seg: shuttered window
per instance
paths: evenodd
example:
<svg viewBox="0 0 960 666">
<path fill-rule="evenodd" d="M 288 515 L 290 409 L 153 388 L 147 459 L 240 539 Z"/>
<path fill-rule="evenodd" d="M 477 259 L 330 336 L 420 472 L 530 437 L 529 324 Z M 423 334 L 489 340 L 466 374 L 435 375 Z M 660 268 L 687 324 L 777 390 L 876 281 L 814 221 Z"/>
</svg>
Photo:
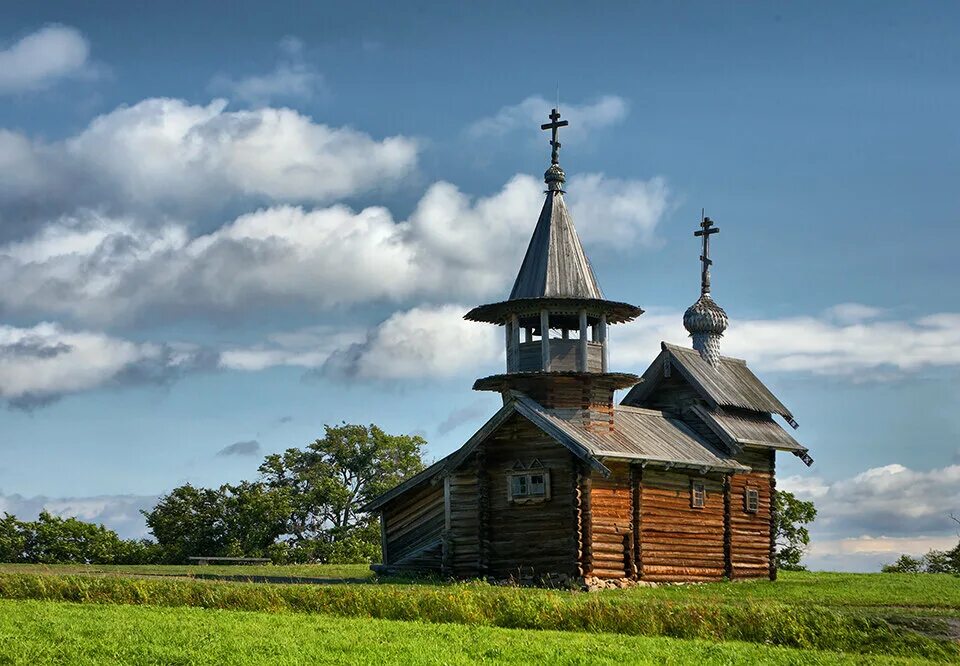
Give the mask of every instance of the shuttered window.
<svg viewBox="0 0 960 666">
<path fill-rule="evenodd" d="M 549 472 L 545 470 L 532 472 L 514 473 L 508 474 L 508 497 L 509 501 L 543 500 L 549 499 Z"/>
<path fill-rule="evenodd" d="M 746 488 L 744 498 L 744 510 L 750 513 L 754 513 L 758 512 L 759 504 L 759 493 L 757 489 Z"/>
<path fill-rule="evenodd" d="M 703 508 L 705 505 L 705 486 L 704 482 L 694 481 L 691 484 L 691 508 Z"/>
</svg>

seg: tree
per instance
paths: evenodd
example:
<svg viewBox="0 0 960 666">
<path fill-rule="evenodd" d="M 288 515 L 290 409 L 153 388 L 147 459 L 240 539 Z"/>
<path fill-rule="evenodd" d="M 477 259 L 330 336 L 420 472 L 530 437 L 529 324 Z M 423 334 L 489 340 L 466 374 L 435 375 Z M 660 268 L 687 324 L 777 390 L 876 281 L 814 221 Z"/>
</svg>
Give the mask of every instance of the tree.
<svg viewBox="0 0 960 666">
<path fill-rule="evenodd" d="M 903 553 L 895 563 L 882 566 L 881 572 L 886 573 L 946 573 L 960 576 L 960 542 L 951 550 L 941 551 L 932 549 L 920 558 L 915 558 Z M 960 527 L 960 519 L 951 512 L 948 517 Z"/>
<path fill-rule="evenodd" d="M 271 489 L 287 492 L 291 506 L 286 530 L 291 538 L 291 548 L 296 559 L 317 559 L 323 561 L 369 561 L 379 556 L 379 533 L 369 516 L 359 511 L 368 501 L 424 468 L 423 452 L 426 442 L 420 436 L 390 435 L 375 425 L 342 424 L 338 426 L 325 426 L 325 435 L 303 449 L 291 448 L 281 454 L 268 455 L 259 469 L 263 480 Z"/>
<path fill-rule="evenodd" d="M 272 489 L 260 483 L 243 482 L 237 485 L 224 485 L 217 489 L 198 488 L 188 484 L 177 488 L 161 498 L 152 510 L 143 512 L 148 526 L 160 545 L 165 559 L 170 562 L 183 562 L 192 556 L 264 556 L 279 536 L 285 532 L 287 517 L 290 510 L 286 492 Z"/>
<path fill-rule="evenodd" d="M 914 558 L 904 553 L 895 563 L 891 564 L 883 565 L 881 569 L 882 573 L 921 573 L 924 562 L 920 559 Z"/>
<path fill-rule="evenodd" d="M 788 570 L 806 570 L 800 562 L 810 542 L 809 532 L 805 526 L 815 520 L 817 512 L 812 501 L 799 500 L 792 493 L 785 491 L 777 491 L 774 496 L 775 522 L 776 562 L 777 569 Z"/>
<path fill-rule="evenodd" d="M 107 564 L 147 563 L 155 561 L 155 544 L 144 540 L 139 541 L 122 539 L 113 531 L 103 526 L 84 522 L 72 517 L 62 518 L 43 511 L 37 521 L 21 521 L 6 513 L 0 521 L 0 561 L 7 562 L 42 563 L 66 563 Z"/>
<path fill-rule="evenodd" d="M 0 521 L 0 562 L 15 563 L 27 561 L 27 550 L 28 534 L 27 525 L 9 513 L 4 513 L 4 517 Z"/>
</svg>

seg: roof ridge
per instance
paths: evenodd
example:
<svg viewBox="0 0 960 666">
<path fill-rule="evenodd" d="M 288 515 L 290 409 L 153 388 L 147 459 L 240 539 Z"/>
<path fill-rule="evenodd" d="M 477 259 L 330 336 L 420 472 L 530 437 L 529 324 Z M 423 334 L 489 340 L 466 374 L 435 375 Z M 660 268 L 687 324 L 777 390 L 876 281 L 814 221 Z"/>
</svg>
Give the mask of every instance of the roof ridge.
<svg viewBox="0 0 960 666">
<path fill-rule="evenodd" d="M 699 352 L 693 348 L 685 347 L 671 343 L 661 341 L 661 349 L 669 351 L 678 351 L 700 357 Z M 745 359 L 729 356 L 721 355 L 720 360 L 738 363 L 747 366 L 748 364 Z"/>
</svg>

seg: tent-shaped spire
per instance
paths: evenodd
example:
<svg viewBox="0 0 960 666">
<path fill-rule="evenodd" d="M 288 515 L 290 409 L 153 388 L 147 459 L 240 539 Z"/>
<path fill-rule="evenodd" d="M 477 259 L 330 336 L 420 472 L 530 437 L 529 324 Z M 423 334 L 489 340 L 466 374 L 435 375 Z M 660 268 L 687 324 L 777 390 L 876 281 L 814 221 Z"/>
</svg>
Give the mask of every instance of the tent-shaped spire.
<svg viewBox="0 0 960 666">
<path fill-rule="evenodd" d="M 522 264 L 510 295 L 509 299 L 544 298 L 604 299 L 603 294 L 581 244 L 564 201 L 562 190 L 552 188 L 546 192 L 546 199 Z M 549 179 L 552 171 L 547 171 L 548 185 L 553 185 Z M 563 182 L 560 170 L 559 185 Z"/>
</svg>

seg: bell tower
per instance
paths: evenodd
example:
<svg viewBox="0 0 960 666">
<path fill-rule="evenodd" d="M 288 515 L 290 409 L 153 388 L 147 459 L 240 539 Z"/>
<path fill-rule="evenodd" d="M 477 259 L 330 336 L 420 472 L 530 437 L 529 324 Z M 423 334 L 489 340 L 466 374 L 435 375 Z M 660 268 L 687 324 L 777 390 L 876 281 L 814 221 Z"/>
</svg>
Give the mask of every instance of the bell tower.
<svg viewBox="0 0 960 666">
<path fill-rule="evenodd" d="M 583 249 L 564 199 L 565 174 L 559 163 L 558 129 L 567 125 L 554 108 L 549 122 L 540 127 L 551 132 L 551 164 L 545 173 L 545 202 L 508 300 L 480 306 L 470 311 L 464 319 L 504 326 L 506 353 L 506 373 L 476 380 L 474 390 L 499 390 L 506 398 L 510 390 L 521 391 L 550 409 L 590 412 L 589 423 L 612 421 L 613 393 L 617 389 L 630 387 L 638 381 L 637 375 L 609 372 L 609 326 L 632 321 L 644 311 L 630 304 L 606 300 Z"/>
</svg>

